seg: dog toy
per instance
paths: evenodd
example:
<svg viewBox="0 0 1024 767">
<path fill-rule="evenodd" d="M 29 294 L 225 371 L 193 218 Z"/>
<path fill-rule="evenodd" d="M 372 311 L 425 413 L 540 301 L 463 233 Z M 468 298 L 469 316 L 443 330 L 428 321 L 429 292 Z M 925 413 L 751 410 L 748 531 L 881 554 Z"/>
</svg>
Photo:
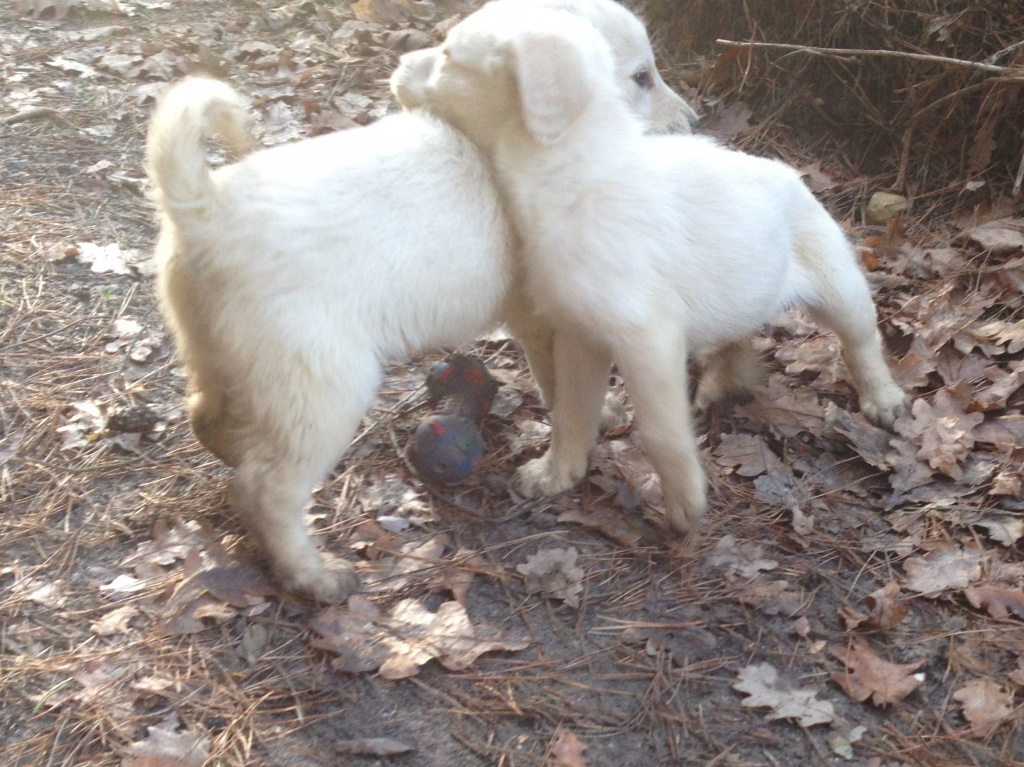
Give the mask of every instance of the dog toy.
<svg viewBox="0 0 1024 767">
<path fill-rule="evenodd" d="M 453 354 L 432 368 L 426 382 L 429 403 L 435 408 L 435 412 L 423 420 L 415 430 L 408 451 L 410 461 L 422 478 L 428 482 L 444 484 L 456 484 L 466 479 L 483 457 L 483 441 L 477 425 L 489 411 L 498 386 L 483 363 L 475 358 L 460 354 Z"/>
</svg>

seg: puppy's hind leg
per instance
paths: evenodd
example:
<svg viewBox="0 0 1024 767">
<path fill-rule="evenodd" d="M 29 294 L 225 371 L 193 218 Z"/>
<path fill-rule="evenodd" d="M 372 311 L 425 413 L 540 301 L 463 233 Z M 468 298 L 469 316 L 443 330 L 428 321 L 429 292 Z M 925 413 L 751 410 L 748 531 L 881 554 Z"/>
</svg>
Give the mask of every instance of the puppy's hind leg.
<svg viewBox="0 0 1024 767">
<path fill-rule="evenodd" d="M 540 391 L 542 404 L 553 412 L 560 388 L 555 369 L 555 339 L 556 331 L 545 317 L 533 311 L 525 296 L 520 295 L 506 305 L 505 318 L 506 322 L 523 349 L 530 372 Z M 601 410 L 599 428 L 603 431 L 624 425 L 627 419 L 624 407 L 608 392 Z M 568 396 L 574 396 L 567 384 Z"/>
<path fill-rule="evenodd" d="M 683 329 L 646 328 L 616 344 L 612 351 L 635 409 L 640 434 L 647 453 L 661 481 L 669 524 L 677 532 L 685 534 L 694 530 L 704 513 L 706 505 L 706 480 L 700 463 L 698 446 L 693 428 L 686 373 L 687 353 Z"/>
<path fill-rule="evenodd" d="M 287 590 L 320 602 L 341 603 L 359 587 L 358 577 L 350 563 L 318 552 L 306 530 L 304 512 L 315 483 L 323 479 L 344 453 L 371 401 L 379 376 L 371 382 L 364 381 L 361 386 L 328 384 L 321 380 L 322 389 L 315 394 L 298 388 L 289 393 L 292 402 L 283 407 L 291 412 L 264 413 L 275 422 L 261 424 L 260 432 L 247 435 L 248 447 L 238 464 L 232 489 L 233 504 L 244 525 L 256 539 L 267 556 L 274 575 Z"/>
<path fill-rule="evenodd" d="M 751 394 L 756 386 L 761 374 L 760 362 L 749 338 L 717 348 L 702 357 L 703 367 L 694 401 L 695 406 L 701 410 L 705 410 L 710 406 L 731 398 L 740 398 Z"/>
<path fill-rule="evenodd" d="M 226 392 L 223 387 L 208 383 L 202 384 L 195 381 L 194 377 L 190 375 L 186 403 L 186 410 L 189 421 L 196 436 L 202 445 L 228 466 L 237 466 L 241 457 L 239 451 L 238 440 L 241 424 L 234 421 Z"/>
<path fill-rule="evenodd" d="M 518 469 L 515 483 L 523 494 L 529 497 L 552 495 L 568 490 L 586 474 L 590 451 L 596 442 L 602 403 L 607 387 L 607 375 L 611 360 L 605 350 L 567 327 L 559 329 L 554 338 L 555 378 L 557 382 L 557 395 L 553 403 L 551 445 L 543 457 L 529 461 Z"/>
<path fill-rule="evenodd" d="M 895 420 L 909 411 L 909 399 L 893 378 L 887 363 L 881 337 L 877 327 L 876 311 L 867 282 L 843 233 L 827 213 L 819 206 L 819 215 L 805 218 L 803 231 L 797 233 L 796 242 L 798 266 L 807 272 L 814 291 L 806 307 L 816 321 L 832 329 L 839 337 L 843 357 L 859 397 L 861 410 L 868 419 L 884 427 L 891 428 Z"/>
</svg>

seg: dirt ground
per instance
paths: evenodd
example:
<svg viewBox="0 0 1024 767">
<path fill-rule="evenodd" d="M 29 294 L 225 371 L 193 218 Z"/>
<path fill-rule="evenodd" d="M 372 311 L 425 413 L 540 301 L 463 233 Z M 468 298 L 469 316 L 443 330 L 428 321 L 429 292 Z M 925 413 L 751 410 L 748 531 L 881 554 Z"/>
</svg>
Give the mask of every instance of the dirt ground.
<svg viewBox="0 0 1024 767">
<path fill-rule="evenodd" d="M 365 591 L 344 607 L 324 609 L 279 594 L 253 562 L 224 498 L 229 472 L 198 445 L 181 413 L 184 379 L 154 303 L 150 254 L 156 233 L 141 159 L 148 112 L 165 82 L 197 69 L 224 76 L 252 98 L 265 145 L 370 122 L 394 107 L 384 86 L 401 50 L 428 44 L 466 4 L 362 0 L 358 3 L 42 0 L 0 5 L 0 763 L 6 765 L 264 765 L 551 766 L 878 767 L 1024 764 L 1024 502 L 1021 494 L 1024 242 L 1019 199 L 984 190 L 949 213 L 923 203 L 885 226 L 865 225 L 860 203 L 874 189 L 856 168 L 779 146 L 844 222 L 865 259 L 898 378 L 916 397 L 914 411 L 889 435 L 861 419 L 832 337 L 789 313 L 757 340 L 769 372 L 755 400 L 701 416 L 703 447 L 713 505 L 698 541 L 673 541 L 659 517 L 657 488 L 629 427 L 604 434 L 588 481 L 562 498 L 526 503 L 507 487 L 513 467 L 543 450 L 546 419 L 514 341 L 498 331 L 472 348 L 504 385 L 484 426 L 486 461 L 463 486 L 439 490 L 420 483 L 402 456 L 411 429 L 428 413 L 423 378 L 442 354 L 396 364 L 349 455 L 316 493 L 309 518 L 323 547 L 358 563 Z M 665 79 L 695 101 L 724 139 L 739 139 L 750 116 L 686 88 L 667 61 Z"/>
</svg>

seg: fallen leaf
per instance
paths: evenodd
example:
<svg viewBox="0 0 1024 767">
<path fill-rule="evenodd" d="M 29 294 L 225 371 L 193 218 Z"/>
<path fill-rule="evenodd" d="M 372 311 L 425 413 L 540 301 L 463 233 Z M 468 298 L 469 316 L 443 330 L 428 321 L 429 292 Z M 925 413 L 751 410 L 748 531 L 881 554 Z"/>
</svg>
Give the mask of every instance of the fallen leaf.
<svg viewBox="0 0 1024 767">
<path fill-rule="evenodd" d="M 1013 694 L 1004 690 L 994 682 L 988 679 L 976 679 L 967 683 L 953 694 L 953 698 L 962 704 L 964 717 L 971 725 L 970 734 L 976 737 L 986 738 L 994 734 L 1001 724 L 1013 716 Z"/>
<path fill-rule="evenodd" d="M 789 718 L 795 719 L 801 726 L 805 727 L 832 722 L 836 716 L 831 702 L 817 700 L 815 691 L 808 689 L 798 689 L 786 680 L 782 679 L 775 668 L 769 663 L 748 666 L 740 671 L 738 681 L 734 683 L 733 688 L 748 695 L 740 704 L 746 707 L 766 707 L 772 709 L 769 719 Z"/>
<path fill-rule="evenodd" d="M 818 193 L 827 191 L 836 187 L 838 183 L 834 178 L 822 170 L 820 160 L 817 160 L 812 163 L 802 166 L 797 169 L 804 181 L 811 190 Z"/>
<path fill-rule="evenodd" d="M 131 630 L 130 621 L 140 613 L 139 606 L 132 604 L 128 604 L 115 609 L 105 614 L 90 625 L 90 630 L 99 636 L 113 636 L 119 634 L 128 634 Z"/>
<path fill-rule="evenodd" d="M 81 263 L 89 266 L 92 272 L 96 273 L 133 274 L 142 273 L 149 268 L 151 257 L 136 249 L 123 249 L 116 243 L 112 243 L 102 246 L 87 242 L 83 242 L 76 245 L 76 259 Z"/>
<path fill-rule="evenodd" d="M 862 702 L 870 698 L 876 706 L 887 706 L 902 700 L 924 682 L 925 674 L 917 671 L 924 664 L 924 660 L 909 664 L 897 664 L 886 661 L 877 655 L 863 638 L 857 637 L 849 647 L 830 647 L 830 653 L 845 665 L 849 672 L 832 674 L 831 678 L 853 699 Z"/>
<path fill-rule="evenodd" d="M 572 522 L 597 531 L 606 537 L 624 547 L 635 547 L 642 538 L 644 534 L 635 527 L 633 523 L 622 514 L 614 509 L 595 505 L 591 507 L 589 513 L 585 512 L 578 508 L 574 508 L 562 513 L 558 517 L 558 522 Z"/>
<path fill-rule="evenodd" d="M 157 725 L 148 728 L 148 738 L 133 743 L 128 747 L 129 755 L 122 763 L 122 767 L 203 767 L 210 752 L 210 739 L 205 734 L 191 730 L 180 730 L 181 725 L 176 714 L 172 713 L 169 717 Z"/>
<path fill-rule="evenodd" d="M 937 391 L 931 404 L 924 398 L 915 399 L 912 408 L 912 416 L 897 419 L 895 426 L 897 432 L 919 446 L 917 457 L 927 462 L 933 468 L 956 480 L 963 479 L 962 462 L 970 455 L 975 443 L 974 429 L 984 421 L 984 414 L 975 412 L 969 413 L 964 410 L 965 403 L 957 401 L 949 387 Z M 968 398 L 970 388 L 966 383 Z"/>
<path fill-rule="evenodd" d="M 964 589 L 964 594 L 972 606 L 979 608 L 984 607 L 993 618 L 1004 619 L 1011 615 L 1024 620 L 1024 590 L 1017 588 L 1010 588 L 995 584 L 982 584 Z"/>
<path fill-rule="evenodd" d="M 406 22 L 413 13 L 409 0 L 359 0 L 351 5 L 351 9 L 356 18 L 362 21 L 373 22 L 383 24 Z"/>
<path fill-rule="evenodd" d="M 1024 519 L 1015 517 L 1000 515 L 989 515 L 974 523 L 974 524 L 987 530 L 989 537 L 1006 547 L 1013 546 L 1024 534 Z"/>
<path fill-rule="evenodd" d="M 893 581 L 865 597 L 864 601 L 871 612 L 867 622 L 873 627 L 885 630 L 891 629 L 902 621 L 909 612 L 909 608 L 898 601 L 900 590 L 899 582 Z"/>
<path fill-rule="evenodd" d="M 741 433 L 722 435 L 719 446 L 715 449 L 716 463 L 731 470 L 735 466 L 735 472 L 741 477 L 754 477 L 771 471 L 781 466 L 781 460 L 765 443 L 762 436 L 750 434 Z"/>
<path fill-rule="evenodd" d="M 833 752 L 847 760 L 852 759 L 854 755 L 852 746 L 860 741 L 866 732 L 866 727 L 862 726 L 851 727 L 848 722 L 836 722 L 836 726 L 827 736 L 826 741 Z"/>
<path fill-rule="evenodd" d="M 788 581 L 782 580 L 763 582 L 758 579 L 753 582 L 745 585 L 737 594 L 738 600 L 741 604 L 755 606 L 767 615 L 783 615 L 791 617 L 798 613 L 803 605 L 803 599 L 801 594 L 791 590 L 791 585 Z"/>
<path fill-rule="evenodd" d="M 734 536 L 726 535 L 721 538 L 709 558 L 709 565 L 724 570 L 726 575 L 735 573 L 744 578 L 753 578 L 761 571 L 773 570 L 778 566 L 778 562 L 767 558 L 766 554 L 767 548 L 763 545 L 752 542 L 738 544 Z"/>
<path fill-rule="evenodd" d="M 388 615 L 384 615 L 366 599 L 358 596 L 350 598 L 347 608 L 330 608 L 317 615 L 310 624 L 318 636 L 311 641 L 313 645 L 340 655 L 332 664 L 335 669 L 348 672 L 378 671 L 383 678 L 400 679 L 415 675 L 423 664 L 434 658 L 449 670 L 461 670 L 468 667 L 482 654 L 496 650 L 515 651 L 523 649 L 530 644 L 525 640 L 505 637 L 499 630 L 483 623 L 471 624 L 464 607 L 455 601 L 444 602 L 436 612 L 432 612 L 416 599 L 405 599 L 398 603 Z"/>
<path fill-rule="evenodd" d="M 587 767 L 588 762 L 584 756 L 584 752 L 587 747 L 573 732 L 563 727 L 556 728 L 555 736 L 549 748 L 548 763 L 549 767 Z"/>
<path fill-rule="evenodd" d="M 583 569 L 576 565 L 578 554 L 577 548 L 572 547 L 567 549 L 542 549 L 527 559 L 526 563 L 517 566 L 515 570 L 526 577 L 526 586 L 528 593 L 542 593 L 543 597 L 560 599 L 574 608 L 579 606 L 579 594 L 582 590 Z"/>
<path fill-rule="evenodd" d="M 981 578 L 984 565 L 992 558 L 988 553 L 977 549 L 964 549 L 951 544 L 932 551 L 923 556 L 909 558 L 904 563 L 905 576 L 903 583 L 904 587 L 930 598 L 935 598 L 945 591 L 965 588 Z"/>
<path fill-rule="evenodd" d="M 1024 219 L 1005 218 L 987 222 L 963 231 L 957 238 L 968 241 L 984 250 L 1000 255 L 1007 255 L 1024 249 Z"/>
</svg>

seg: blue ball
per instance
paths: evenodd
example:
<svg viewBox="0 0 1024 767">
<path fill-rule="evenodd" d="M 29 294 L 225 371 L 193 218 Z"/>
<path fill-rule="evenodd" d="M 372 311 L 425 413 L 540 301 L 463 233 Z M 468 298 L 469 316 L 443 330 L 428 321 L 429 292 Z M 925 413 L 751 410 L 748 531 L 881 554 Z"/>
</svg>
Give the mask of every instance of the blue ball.
<svg viewBox="0 0 1024 767">
<path fill-rule="evenodd" d="M 483 440 L 473 421 L 457 414 L 434 414 L 423 420 L 415 431 L 408 451 L 410 460 L 418 473 L 427 483 L 454 484 L 464 481 L 483 458 Z"/>
</svg>

